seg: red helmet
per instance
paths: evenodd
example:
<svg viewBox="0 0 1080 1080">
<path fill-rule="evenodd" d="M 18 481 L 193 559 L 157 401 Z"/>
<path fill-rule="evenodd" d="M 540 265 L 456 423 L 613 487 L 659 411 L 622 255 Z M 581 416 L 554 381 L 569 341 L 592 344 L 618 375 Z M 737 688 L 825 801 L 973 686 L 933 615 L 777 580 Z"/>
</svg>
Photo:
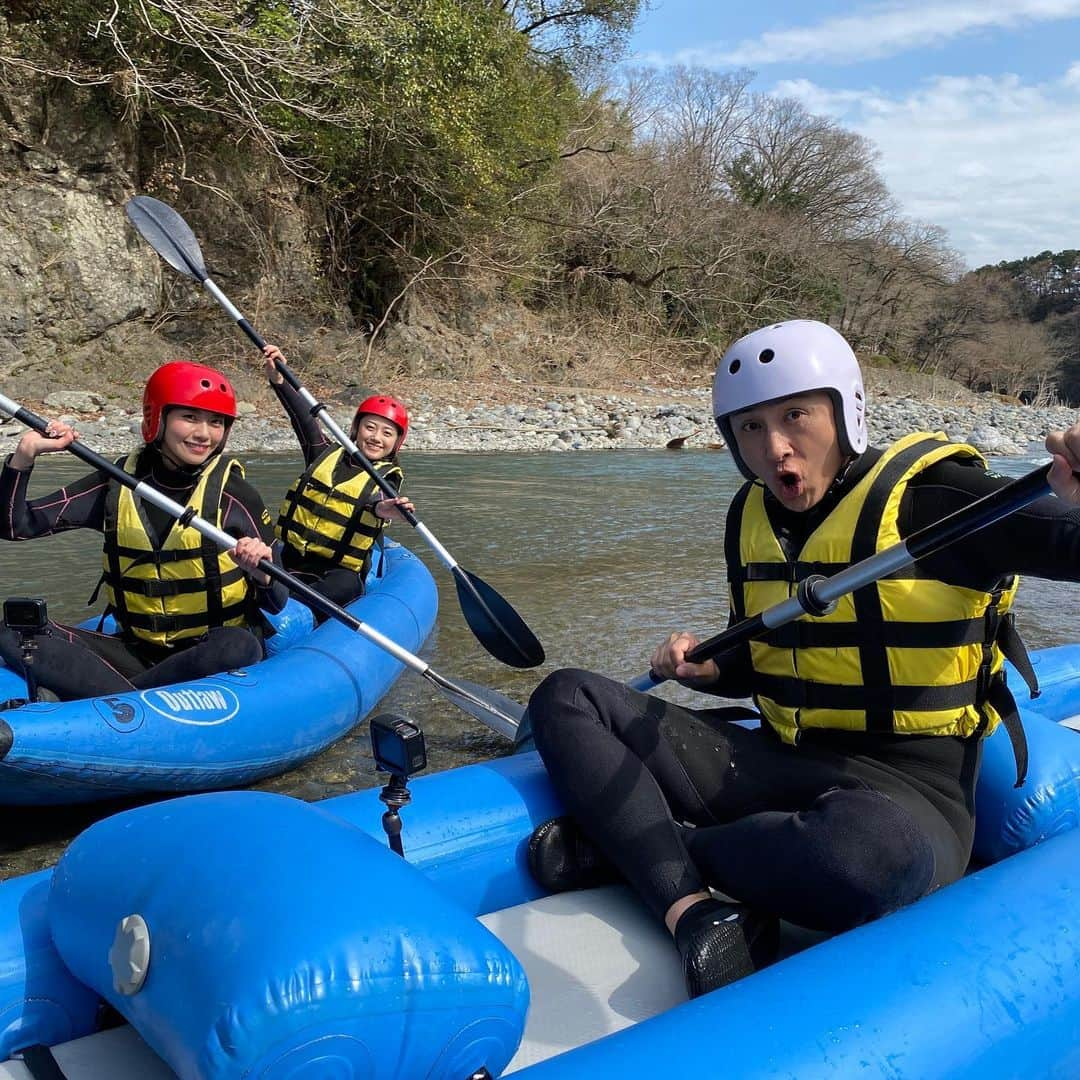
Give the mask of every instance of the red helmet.
<svg viewBox="0 0 1080 1080">
<path fill-rule="evenodd" d="M 237 415 L 236 395 L 228 379 L 221 373 L 207 366 L 189 361 L 178 360 L 164 363 L 149 377 L 144 390 L 143 406 L 142 437 L 147 444 L 154 442 L 161 435 L 164 410 L 171 406 L 197 408 L 217 413 L 234 420 Z"/>
<path fill-rule="evenodd" d="M 382 395 L 370 396 L 359 404 L 354 418 L 352 437 L 355 439 L 360 419 L 363 415 L 373 415 L 381 417 L 387 420 L 398 428 L 400 432 L 400 436 L 394 447 L 395 454 L 399 450 L 407 435 L 409 424 L 408 412 L 403 404 L 393 397 Z"/>
</svg>

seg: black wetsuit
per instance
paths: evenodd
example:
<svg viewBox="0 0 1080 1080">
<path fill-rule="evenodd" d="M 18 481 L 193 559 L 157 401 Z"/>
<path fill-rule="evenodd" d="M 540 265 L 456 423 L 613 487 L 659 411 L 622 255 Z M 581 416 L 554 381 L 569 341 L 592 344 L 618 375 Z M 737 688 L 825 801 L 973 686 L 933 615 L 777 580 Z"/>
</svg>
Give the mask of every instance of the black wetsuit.
<svg viewBox="0 0 1080 1080">
<path fill-rule="evenodd" d="M 841 931 L 891 911 L 962 875 L 970 858 L 974 832 L 974 791 L 981 755 L 981 739 L 805 730 L 797 746 L 784 744 L 766 723 L 754 730 L 726 722 L 755 714 L 740 707 L 691 711 L 588 672 L 564 669 L 546 678 L 528 703 L 535 741 L 565 807 L 662 919 L 672 903 L 709 885 L 745 903 L 810 928 Z M 926 572 L 948 583 L 983 590 L 1011 572 L 1080 582 L 1080 510 L 1048 497 L 922 561 Z M 912 481 L 900 506 L 900 529 L 905 536 L 1009 482 L 952 458 L 928 468 Z M 770 520 L 781 541 L 796 551 L 822 519 L 870 466 L 880 452 L 867 451 L 816 507 L 796 514 L 765 498 Z M 731 698 L 749 697 L 751 672 L 748 645 L 720 659 L 721 676 L 710 690 Z"/>
<path fill-rule="evenodd" d="M 284 566 L 316 591 L 338 605 L 343 605 L 364 594 L 364 575 L 317 555 L 302 554 L 286 543 L 282 555 Z M 328 449 L 335 445 L 327 437 L 307 406 L 288 382 L 272 385 L 288 416 L 303 454 L 305 467 L 309 467 Z M 362 467 L 353 466 L 343 455 L 335 467 L 332 480 L 335 485 L 350 479 L 363 471 Z M 355 513 L 370 509 L 385 497 L 380 489 L 357 503 Z M 325 617 L 319 612 L 315 612 L 317 620 Z"/>
<path fill-rule="evenodd" d="M 141 640 L 122 628 L 120 636 L 52 623 L 38 638 L 33 667 L 38 684 L 67 700 L 169 684 L 249 665 L 264 656 L 260 634 L 242 626 L 213 627 L 206 636 L 163 647 Z M 31 470 L 13 470 L 9 457 L 0 473 L 0 540 L 26 540 L 78 528 L 103 531 L 106 500 L 110 479 L 97 470 L 54 492 L 31 501 L 25 498 Z M 269 516 L 257 491 L 235 472 L 229 476 L 223 492 L 222 529 L 235 537 L 256 536 L 275 547 L 275 562 L 280 558 Z M 178 503 L 185 504 L 198 484 L 198 471 L 176 470 L 166 465 L 156 447 L 146 447 L 138 459 L 135 474 Z M 268 586 L 254 585 L 251 625 L 257 630 L 257 607 L 275 613 L 283 609 L 289 594 L 283 585 L 272 582 Z M 10 668 L 23 672 L 19 639 L 15 632 L 0 628 L 0 656 Z M 142 504 L 153 536 L 162 544 L 175 520 L 168 513 L 148 503 Z"/>
</svg>

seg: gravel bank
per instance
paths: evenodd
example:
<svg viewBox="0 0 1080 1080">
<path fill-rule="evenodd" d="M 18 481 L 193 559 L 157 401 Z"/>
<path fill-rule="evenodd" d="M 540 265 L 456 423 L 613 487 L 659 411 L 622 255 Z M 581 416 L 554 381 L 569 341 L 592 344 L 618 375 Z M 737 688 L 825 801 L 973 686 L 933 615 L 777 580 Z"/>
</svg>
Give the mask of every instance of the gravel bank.
<svg viewBox="0 0 1080 1080">
<path fill-rule="evenodd" d="M 686 436 L 686 448 L 717 446 L 719 439 L 711 416 L 709 391 L 640 386 L 627 391 L 559 389 L 528 384 L 502 384 L 487 394 L 475 385 L 467 395 L 458 384 L 427 384 L 398 391 L 410 407 L 411 425 L 407 446 L 408 451 L 565 451 L 664 447 L 670 440 Z M 951 440 L 969 442 L 988 454 L 1008 456 L 1026 455 L 1039 447 L 1048 431 L 1069 426 L 1079 415 L 1069 408 L 1037 408 L 1004 404 L 990 394 L 974 398 L 972 403 L 928 403 L 889 394 L 869 395 L 868 424 L 871 442 L 881 445 L 914 430 L 943 430 Z M 26 404 L 44 415 L 74 419 L 87 445 L 104 453 L 118 454 L 137 444 L 140 414 L 111 404 L 94 391 L 72 390 L 52 393 L 42 402 Z M 241 403 L 239 420 L 229 441 L 232 451 L 295 452 L 297 443 L 285 418 L 269 393 L 264 401 Z M 10 419 L 0 425 L 0 453 L 9 453 L 22 431 L 21 425 Z M 330 412 L 343 423 L 350 417 L 352 405 L 327 399 Z"/>
</svg>

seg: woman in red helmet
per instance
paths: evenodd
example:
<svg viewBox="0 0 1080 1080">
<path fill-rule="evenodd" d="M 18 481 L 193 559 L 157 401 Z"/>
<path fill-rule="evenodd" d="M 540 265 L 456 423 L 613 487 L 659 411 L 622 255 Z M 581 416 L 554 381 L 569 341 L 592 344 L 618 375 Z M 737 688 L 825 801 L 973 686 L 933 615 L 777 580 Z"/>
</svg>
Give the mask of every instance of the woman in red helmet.
<svg viewBox="0 0 1080 1080">
<path fill-rule="evenodd" d="M 335 603 L 345 604 L 362 594 L 373 551 L 387 522 L 404 520 L 400 507 L 412 512 L 413 504 L 405 498 L 388 499 L 364 468 L 353 464 L 344 450 L 327 439 L 305 404 L 277 370 L 273 361 L 285 359 L 276 345 L 265 346 L 268 379 L 287 412 L 304 454 L 305 470 L 292 485 L 281 506 L 276 532 L 284 544 L 283 561 L 285 567 Z M 397 455 L 408 431 L 409 418 L 405 407 L 393 397 L 377 394 L 362 401 L 356 411 L 350 436 L 377 472 L 397 490 L 404 476 Z"/>
<path fill-rule="evenodd" d="M 68 425 L 53 420 L 46 435 L 28 430 L 0 473 L 0 539 L 23 540 L 76 528 L 91 528 L 104 534 L 102 582 L 121 633 L 115 636 L 52 623 L 40 640 L 35 665 L 38 683 L 64 700 L 169 684 L 249 665 L 263 657 L 258 610 L 281 611 L 288 591 L 257 569 L 258 560 L 273 557 L 270 517 L 258 493 L 244 479 L 240 463 L 221 454 L 237 411 L 235 394 L 225 375 L 199 364 L 176 360 L 159 367 L 148 380 L 143 396 L 142 448 L 119 460 L 124 469 L 238 538 L 236 547 L 227 553 L 100 472 L 94 472 L 52 494 L 28 501 L 25 493 L 36 456 L 64 450 L 78 434 Z M 0 656 L 16 671 L 22 668 L 17 634 L 0 629 Z"/>
</svg>

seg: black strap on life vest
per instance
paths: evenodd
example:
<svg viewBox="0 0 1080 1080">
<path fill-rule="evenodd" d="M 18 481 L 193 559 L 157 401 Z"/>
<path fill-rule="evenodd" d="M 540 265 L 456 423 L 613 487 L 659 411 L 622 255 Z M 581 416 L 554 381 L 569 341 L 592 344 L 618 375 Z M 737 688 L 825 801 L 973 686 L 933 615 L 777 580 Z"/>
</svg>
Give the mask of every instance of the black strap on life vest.
<svg viewBox="0 0 1080 1080">
<path fill-rule="evenodd" d="M 883 466 L 872 483 L 862 505 L 852 538 L 851 559 L 855 563 L 876 554 L 882 520 L 887 503 L 901 479 L 927 452 L 941 447 L 941 441 L 927 438 L 919 440 L 895 455 Z M 859 647 L 861 676 L 864 684 L 877 687 L 889 687 L 891 683 L 888 654 L 883 642 L 883 631 L 886 624 L 878 587 L 874 583 L 852 593 L 856 621 L 864 631 Z M 893 732 L 893 713 L 899 706 L 890 704 L 884 695 L 866 714 L 866 731 L 882 734 Z M 965 704 L 974 700 L 969 696 Z"/>
<path fill-rule="evenodd" d="M 983 700 L 998 713 L 1009 737 L 1016 763 L 1016 788 L 1022 786 L 1028 770 L 1029 756 L 1026 736 L 1015 698 L 1007 684 L 1004 669 L 992 676 L 988 677 Z M 1025 644 L 1016 629 L 1014 615 L 1010 612 L 1000 619 L 996 631 L 997 644 L 1006 659 L 1010 661 L 1028 687 L 1030 698 L 1035 699 L 1040 693 L 1037 677 Z"/>
<path fill-rule="evenodd" d="M 982 624 L 968 620 L 955 621 L 921 624 L 885 622 L 881 628 L 882 643 L 887 647 L 904 648 L 946 648 L 980 643 L 985 639 Z M 837 623 L 816 623 L 800 619 L 769 631 L 761 637 L 762 641 L 777 648 L 796 649 L 812 647 L 829 648 L 860 648 L 866 631 L 857 622 Z"/>
<path fill-rule="evenodd" d="M 379 559 L 376 571 L 376 578 L 381 579 L 384 575 L 384 569 L 386 556 L 385 543 L 385 539 L 381 536 L 375 541 L 379 551 Z M 366 577 L 367 564 L 365 564 L 364 574 Z"/>
<path fill-rule="evenodd" d="M 725 560 L 731 596 L 732 614 L 734 621 L 742 621 L 746 616 L 744 584 L 746 580 L 746 568 L 741 561 L 741 542 L 742 524 L 746 502 L 756 484 L 748 482 L 737 491 L 728 508 L 725 524 Z"/>
<path fill-rule="evenodd" d="M 797 560 L 788 562 L 748 563 L 742 569 L 741 580 L 746 582 L 779 581 L 796 584 L 813 575 L 832 576 L 850 566 L 846 563 L 806 562 Z"/>
</svg>

